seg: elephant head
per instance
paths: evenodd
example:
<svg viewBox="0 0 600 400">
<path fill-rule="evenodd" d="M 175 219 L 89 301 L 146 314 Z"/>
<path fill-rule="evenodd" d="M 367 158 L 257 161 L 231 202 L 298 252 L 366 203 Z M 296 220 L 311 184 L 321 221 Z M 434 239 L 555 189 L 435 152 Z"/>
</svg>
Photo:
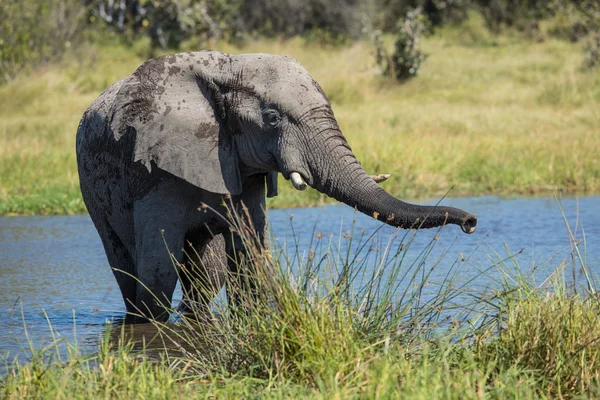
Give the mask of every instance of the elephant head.
<svg viewBox="0 0 600 400">
<path fill-rule="evenodd" d="M 279 172 L 301 191 L 307 184 L 319 191 L 385 223 L 402 228 L 427 228 L 450 224 L 459 225 L 465 233 L 475 232 L 476 216 L 452 207 L 413 205 L 397 199 L 385 191 L 367 174 L 353 154 L 337 123 L 329 101 L 320 86 L 297 61 L 289 57 L 266 54 L 230 55 L 212 51 L 206 51 L 160 57 L 146 62 L 123 84 L 117 96 L 120 102 L 113 117 L 116 138 L 130 132 L 122 126 L 136 128 L 134 160 L 143 162 L 149 170 L 155 166 L 210 192 L 235 195 L 242 193 L 245 179 L 253 174 Z"/>
</svg>

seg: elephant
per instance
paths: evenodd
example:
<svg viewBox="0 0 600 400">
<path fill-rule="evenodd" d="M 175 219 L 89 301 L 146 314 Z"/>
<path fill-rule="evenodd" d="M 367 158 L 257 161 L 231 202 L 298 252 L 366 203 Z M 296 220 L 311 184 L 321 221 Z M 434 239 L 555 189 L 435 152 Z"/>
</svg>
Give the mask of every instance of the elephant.
<svg viewBox="0 0 600 400">
<path fill-rule="evenodd" d="M 451 224 L 459 225 L 464 232 L 473 233 L 478 220 L 474 215 L 453 207 L 413 205 L 397 199 L 382 188 L 361 166 L 341 132 L 328 99 L 321 87 L 298 61 L 287 56 L 260 53 L 232 55 L 214 51 L 199 51 L 157 57 L 144 62 L 132 75 L 115 83 L 103 92 L 83 114 L 76 136 L 76 150 L 81 192 L 121 291 L 128 313 L 142 315 L 130 319 L 133 323 L 148 317 L 166 319 L 164 308 L 170 306 L 179 274 L 172 259 L 185 263 L 191 250 L 207 264 L 220 260 L 235 275 L 241 272 L 233 254 L 244 251 L 239 237 L 228 225 L 224 203 L 228 202 L 248 218 L 256 231 L 258 242 L 265 246 L 266 236 L 265 198 L 277 195 L 277 178 L 279 173 L 298 190 L 310 187 L 383 222 L 400 228 L 428 228 Z M 203 260 L 212 241 L 216 250 L 214 259 Z M 217 289 L 222 285 L 221 278 L 205 280 Z M 189 282 L 181 278 L 185 293 L 190 291 Z"/>
</svg>

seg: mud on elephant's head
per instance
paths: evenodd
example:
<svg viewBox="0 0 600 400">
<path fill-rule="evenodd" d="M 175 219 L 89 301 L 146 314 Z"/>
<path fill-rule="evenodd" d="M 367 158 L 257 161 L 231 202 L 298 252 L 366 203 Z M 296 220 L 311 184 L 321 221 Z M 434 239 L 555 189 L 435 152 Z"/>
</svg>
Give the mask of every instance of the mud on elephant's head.
<svg viewBox="0 0 600 400">
<path fill-rule="evenodd" d="M 243 179 L 254 174 L 269 172 L 280 173 L 299 190 L 308 185 L 344 203 L 393 226 L 425 228 L 457 223 L 466 234 L 474 232 L 477 220 L 475 216 L 456 208 L 420 206 L 405 203 L 388 194 L 364 171 L 341 132 L 327 97 L 319 85 L 297 61 L 289 57 L 267 54 L 232 55 L 208 51 L 167 56 L 151 60 L 142 65 L 120 90 L 121 107 L 115 121 L 121 118 L 136 129 L 137 137 L 134 157 L 149 167 L 153 161 L 160 168 L 211 192 L 236 195 L 241 193 Z"/>
</svg>

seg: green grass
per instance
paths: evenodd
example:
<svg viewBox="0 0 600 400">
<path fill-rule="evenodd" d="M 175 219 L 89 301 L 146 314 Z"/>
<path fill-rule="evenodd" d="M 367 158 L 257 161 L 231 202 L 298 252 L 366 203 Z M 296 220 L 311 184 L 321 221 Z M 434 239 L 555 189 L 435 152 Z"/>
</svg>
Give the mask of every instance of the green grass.
<svg viewBox="0 0 600 400">
<path fill-rule="evenodd" d="M 360 341 L 345 343 L 344 352 L 336 353 L 343 343 L 310 341 L 306 353 L 297 360 L 282 357 L 267 364 L 256 362 L 237 374 L 225 370 L 200 374 L 192 369 L 198 361 L 167 357 L 159 360 L 130 350 L 132 346 L 121 344 L 116 349 L 107 341 L 103 342 L 99 353 L 86 357 L 74 351 L 68 359 L 43 364 L 41 355 L 36 355 L 32 361 L 14 368 L 0 383 L 0 394 L 7 399 L 34 398 L 75 399 L 116 398 L 203 398 L 215 396 L 219 398 L 382 398 L 449 399 L 514 398 L 597 398 L 600 394 L 598 302 L 580 297 L 545 296 L 533 293 L 524 303 L 509 305 L 503 317 L 506 324 L 497 337 L 480 339 L 475 342 L 450 343 L 446 340 L 416 340 L 409 345 L 392 341 L 387 348 L 384 343 L 367 343 Z M 307 369 L 307 376 L 300 377 L 285 367 L 295 362 Z M 255 340 L 255 336 L 240 336 L 240 343 L 246 346 L 246 351 L 259 350 L 243 340 Z M 273 340 L 280 340 L 283 333 L 271 332 Z M 262 357 L 271 359 L 273 354 L 265 353 Z M 339 326 L 336 333 L 347 335 Z M 206 348 L 197 348 L 198 353 L 207 352 Z M 314 323 L 324 323 L 315 318 Z"/>
<path fill-rule="evenodd" d="M 542 284 L 534 286 L 532 276 L 525 275 L 514 254 L 505 256 L 489 251 L 490 267 L 481 269 L 481 278 L 498 277 L 494 290 L 476 291 L 468 280 L 459 286 L 457 271 L 475 267 L 468 256 L 439 283 L 430 277 L 441 261 L 430 256 L 437 243 L 434 239 L 412 264 L 405 257 L 411 251 L 412 233 L 393 239 L 368 261 L 347 250 L 350 241 L 369 247 L 374 242 L 356 232 L 334 243 L 316 239 L 309 254 L 299 254 L 294 246 L 264 254 L 250 247 L 249 259 L 257 268 L 258 295 L 244 297 L 245 313 L 217 305 L 214 314 L 182 317 L 176 325 L 155 323 L 142 345 L 131 343 L 124 328 L 116 327 L 106 333 L 97 353 L 85 356 L 72 346 L 68 357 L 48 360 L 55 348 L 34 352 L 31 362 L 13 365 L 8 375 L 0 380 L 0 397 L 11 399 L 29 398 L 84 399 L 107 398 L 368 398 L 462 399 L 503 398 L 597 398 L 600 394 L 600 303 L 593 283 L 576 291 L 566 281 L 570 268 L 588 270 L 580 257 L 559 264 Z M 252 231 L 241 225 L 234 226 L 250 244 Z"/>
<path fill-rule="evenodd" d="M 582 52 L 579 45 L 550 39 L 540 42 L 528 41 L 517 37 L 484 35 L 475 21 L 461 30 L 446 28 L 423 40 L 424 51 L 429 55 L 417 78 L 400 85 L 382 78 L 374 61 L 372 44 L 360 42 L 344 47 L 328 47 L 301 40 L 259 40 L 239 48 L 222 42 L 200 47 L 188 43 L 183 50 L 197 50 L 207 47 L 234 53 L 262 51 L 295 56 L 317 79 L 331 99 L 340 125 L 355 153 L 369 173 L 392 172 L 392 178 L 382 185 L 393 194 L 403 198 L 438 197 L 453 188 L 451 195 L 512 194 L 552 193 L 556 191 L 596 193 L 600 191 L 600 160 L 596 155 L 600 142 L 599 126 L 600 76 L 595 70 L 581 70 Z M 90 45 L 59 63 L 49 65 L 0 88 L 0 214 L 45 214 L 86 212 L 78 191 L 74 147 L 74 138 L 80 116 L 88 105 L 110 84 L 128 75 L 147 58 L 143 41 L 129 49 L 119 44 Z M 299 193 L 282 179 L 279 197 L 269 201 L 272 208 L 317 205 L 330 200 L 314 191 Z"/>
</svg>

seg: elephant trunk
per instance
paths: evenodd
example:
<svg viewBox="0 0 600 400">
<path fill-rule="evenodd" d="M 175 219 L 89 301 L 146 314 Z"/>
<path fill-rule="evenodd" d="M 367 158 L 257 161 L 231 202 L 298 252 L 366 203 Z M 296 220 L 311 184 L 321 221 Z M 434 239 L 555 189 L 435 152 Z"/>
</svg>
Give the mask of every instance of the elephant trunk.
<svg viewBox="0 0 600 400">
<path fill-rule="evenodd" d="M 323 135 L 324 139 L 317 148 L 328 149 L 320 153 L 314 153 L 308 158 L 309 168 L 311 176 L 309 184 L 317 190 L 362 212 L 390 225 L 405 228 L 430 228 L 450 224 L 459 225 L 465 233 L 474 233 L 477 221 L 475 216 L 457 208 L 437 206 L 424 206 L 407 203 L 395 198 L 378 185 L 371 176 L 367 174 L 353 154 L 349 146 L 339 130 L 335 129 L 334 135 Z"/>
</svg>

